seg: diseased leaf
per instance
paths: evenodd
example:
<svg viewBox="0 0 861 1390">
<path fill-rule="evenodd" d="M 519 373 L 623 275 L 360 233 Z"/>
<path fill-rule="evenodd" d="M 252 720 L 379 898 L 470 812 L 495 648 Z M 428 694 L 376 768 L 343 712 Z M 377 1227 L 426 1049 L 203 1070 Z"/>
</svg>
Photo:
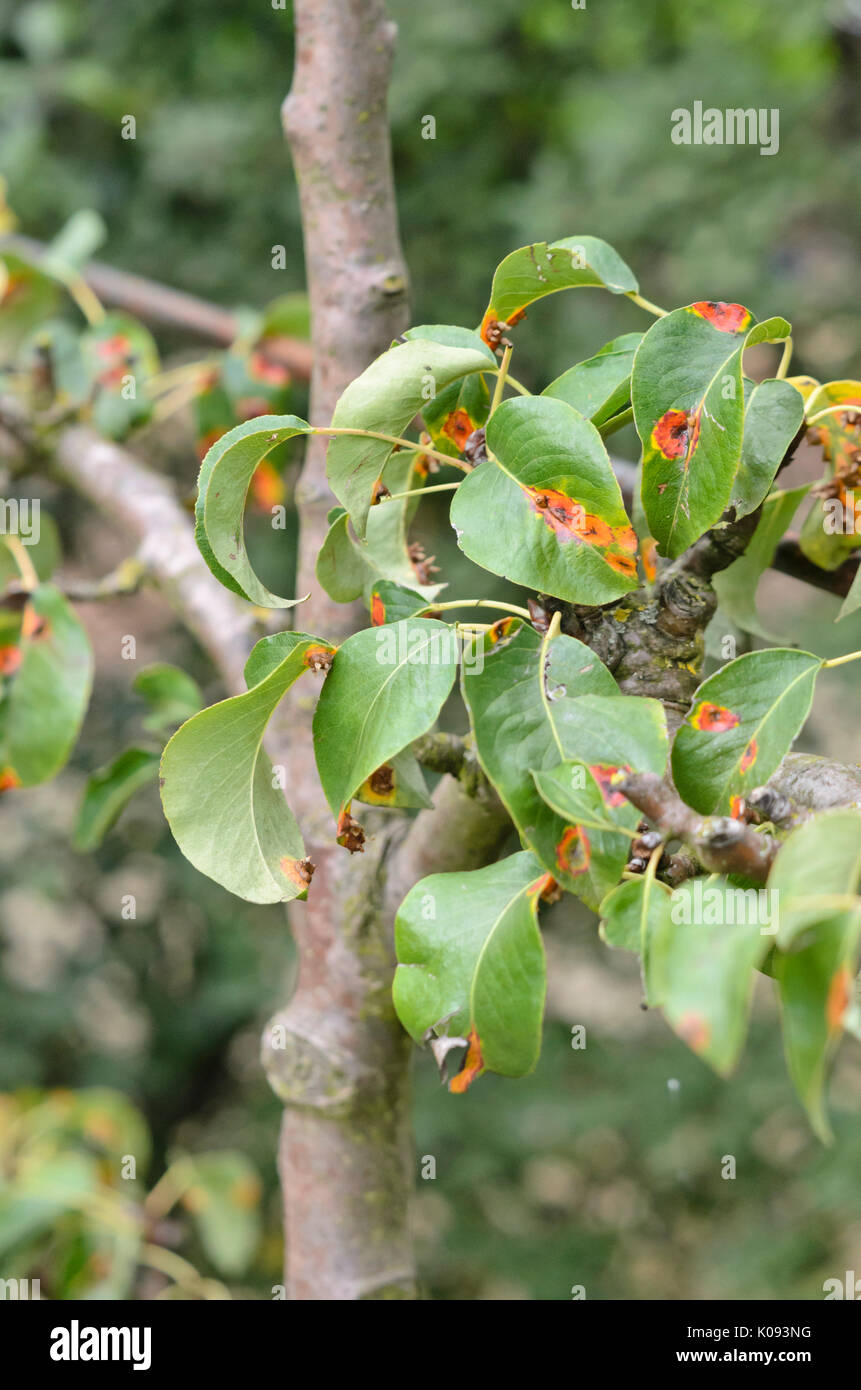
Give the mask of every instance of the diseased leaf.
<svg viewBox="0 0 861 1390">
<path fill-rule="evenodd" d="M 400 437 L 418 413 L 444 389 L 461 378 L 481 370 L 496 369 L 496 359 L 487 348 L 453 347 L 426 339 L 412 339 L 385 352 L 345 389 L 336 406 L 331 425 L 336 428 L 369 431 Z M 331 488 L 349 513 L 358 539 L 364 539 L 374 486 L 380 480 L 387 481 L 392 445 L 384 441 L 358 436 L 333 437 L 327 453 L 327 472 Z"/>
<path fill-rule="evenodd" d="M 255 1169 L 243 1153 L 230 1151 L 215 1151 L 181 1160 L 183 1172 L 190 1180 L 183 1194 L 182 1203 L 190 1213 L 207 1256 L 223 1275 L 239 1275 L 247 1268 L 259 1242 L 262 1230 L 261 1203 L 262 1187 Z"/>
<path fill-rule="evenodd" d="M 455 492 L 450 517 L 461 549 L 477 564 L 510 580 L 573 602 L 601 605 L 637 587 L 636 536 L 625 511 L 619 486 L 597 428 L 566 404 L 547 397 L 515 397 L 500 404 L 487 426 L 487 447 L 496 456 L 474 469 Z"/>
<path fill-rule="evenodd" d="M 51 779 L 68 761 L 86 711 L 92 682 L 93 658 L 87 633 L 62 594 L 50 584 L 42 584 L 29 595 L 21 619 L 19 656 L 0 705 L 0 789 L 35 785 Z"/>
<path fill-rule="evenodd" d="M 146 389 L 147 380 L 159 370 L 158 353 L 154 339 L 141 322 L 128 314 L 109 313 L 97 323 L 90 326 L 80 337 L 85 370 L 94 390 L 93 419 L 98 432 L 114 439 L 124 438 L 130 430 L 147 420 L 152 412 L 152 405 Z"/>
<path fill-rule="evenodd" d="M 395 1007 L 402 1024 L 416 1041 L 423 1042 L 431 1029 L 471 1039 L 465 1070 L 451 1082 L 451 1090 L 462 1091 L 483 1069 L 509 1076 L 524 1076 L 534 1069 L 540 1051 L 542 1015 L 546 988 L 544 951 L 537 925 L 537 902 L 548 878 L 530 853 L 519 853 L 486 868 L 469 872 L 431 875 L 413 886 L 397 913 L 395 931 L 398 964 L 393 989 Z"/>
<path fill-rule="evenodd" d="M 369 805 L 384 806 L 390 808 L 426 808 L 432 805 L 421 766 L 413 755 L 406 750 L 394 756 L 371 774 L 354 793 L 354 799 Z"/>
<path fill-rule="evenodd" d="M 697 811 L 732 815 L 736 800 L 769 780 L 792 745 L 809 713 L 821 659 L 806 652 L 781 647 L 748 653 L 731 662 L 701 684 L 693 698 L 692 707 L 675 738 L 672 753 L 673 779 L 682 798 Z"/>
<path fill-rule="evenodd" d="M 815 500 L 801 530 L 800 546 L 807 558 L 826 571 L 836 569 L 861 543 L 861 490 L 855 482 L 861 447 L 861 382 L 849 380 L 824 383 L 809 395 L 804 412 L 808 419 L 825 409 L 830 411 L 808 429 L 807 440 L 820 443 L 827 466 L 827 478 L 831 481 L 830 494 Z M 834 411 L 834 406 L 848 406 L 846 411 Z"/>
<path fill-rule="evenodd" d="M 387 580 L 381 580 L 374 583 L 369 596 L 369 604 L 372 626 L 395 623 L 414 616 L 428 606 L 427 599 L 418 592 Z"/>
<path fill-rule="evenodd" d="M 857 912 L 838 912 L 831 916 L 824 915 L 813 930 L 811 943 L 798 950 L 777 953 L 774 968 L 780 1002 L 784 1044 L 788 1069 L 815 1132 L 826 1144 L 832 1138 L 825 1102 L 825 1087 L 828 1065 L 840 1039 L 844 1021 L 850 1008 L 858 961 L 861 915 Z"/>
<path fill-rule="evenodd" d="M 670 920 L 653 938 L 651 969 L 660 1006 L 677 1035 L 721 1075 L 727 1075 L 735 1065 L 744 1043 L 755 971 L 774 941 L 758 921 L 745 921 L 736 895 L 743 892 L 721 879 L 687 881 L 674 891 L 670 904 Z"/>
<path fill-rule="evenodd" d="M 255 903 L 286 901 L 305 894 L 311 878 L 298 828 L 261 744 L 268 721 L 287 689 L 321 658 L 329 659 L 332 646 L 308 634 L 286 633 L 263 639 L 253 650 L 245 671 L 250 690 L 201 711 L 182 726 L 166 745 L 161 761 L 161 795 L 166 818 L 185 857 L 203 873 L 238 896 Z"/>
<path fill-rule="evenodd" d="M 643 335 L 638 333 L 629 333 L 616 338 L 607 344 L 594 356 L 572 367 L 548 385 L 541 395 L 562 400 L 597 425 L 602 424 L 626 407 L 630 397 L 630 380 L 634 357 Z"/>
<path fill-rule="evenodd" d="M 144 728 L 158 733 L 178 725 L 199 711 L 202 705 L 201 692 L 195 680 L 182 670 L 168 663 L 156 663 L 143 669 L 134 680 L 132 689 L 146 701 L 151 711 L 144 721 Z"/>
<path fill-rule="evenodd" d="M 766 498 L 756 530 L 744 553 L 723 571 L 713 575 L 712 583 L 718 597 L 720 609 L 730 621 L 742 629 L 767 641 L 780 643 L 781 639 L 763 626 L 757 610 L 756 595 L 759 581 L 772 562 L 779 542 L 787 530 L 800 503 L 809 490 L 809 484 Z"/>
<path fill-rule="evenodd" d="M 481 336 L 495 348 L 499 340 L 498 325 L 512 325 L 521 317 L 529 305 L 551 293 L 566 289 L 590 286 L 604 288 L 615 294 L 637 292 L 638 284 L 629 267 L 606 242 L 590 236 L 572 236 L 550 243 L 540 242 L 515 250 L 502 261 L 494 274 L 489 304 L 482 320 Z"/>
<path fill-rule="evenodd" d="M 423 403 L 421 410 L 422 418 L 434 448 L 455 458 L 459 457 L 471 433 L 485 424 L 488 415 L 491 397 L 486 377 L 483 373 L 472 373 L 444 388 Z M 431 340 L 453 348 L 486 352 L 486 346 L 478 334 L 464 328 L 447 325 L 422 325 L 407 331 L 403 336 L 408 340 L 419 339 Z M 497 364 L 488 360 L 488 368 L 494 370 Z"/>
<path fill-rule="evenodd" d="M 540 796 L 568 826 L 574 827 L 581 850 L 583 879 L 589 884 L 588 893 L 590 900 L 600 901 L 619 880 L 630 853 L 631 837 L 624 830 L 634 831 L 641 815 L 621 793 L 614 790 L 614 779 L 621 776 L 615 767 L 595 763 L 591 769 L 581 762 L 566 761 L 549 770 L 532 772 Z"/>
<path fill-rule="evenodd" d="M 414 618 L 390 625 L 366 629 L 349 637 L 338 649 L 315 711 L 313 733 L 317 768 L 325 796 L 339 823 L 348 812 L 350 800 L 366 780 L 432 726 L 453 685 L 458 655 L 454 630 L 436 620 Z"/>
<path fill-rule="evenodd" d="M 744 412 L 742 358 L 745 347 L 789 336 L 790 325 L 778 317 L 758 324 L 742 305 L 703 301 L 674 311 L 661 318 L 648 330 L 636 355 L 632 376 L 632 395 L 635 423 L 643 445 L 642 500 L 650 530 L 662 553 L 675 558 L 718 520 L 729 502 L 742 451 Z"/>
<path fill-rule="evenodd" d="M 256 576 L 245 548 L 244 533 L 244 513 L 249 486 L 258 466 L 278 444 L 309 431 L 311 427 L 296 416 L 264 415 L 237 426 L 220 437 L 207 453 L 200 470 L 196 508 L 196 540 L 202 555 L 210 569 L 224 586 L 262 607 L 287 608 L 300 601 L 281 597 L 268 590 Z"/>
<path fill-rule="evenodd" d="M 78 813 L 73 839 L 74 848 L 79 851 L 91 851 L 98 847 L 139 788 L 157 780 L 160 757 L 159 753 L 146 748 L 132 747 L 124 751 L 108 765 L 92 773 L 88 779 Z"/>
<path fill-rule="evenodd" d="M 753 511 L 767 496 L 778 468 L 801 426 L 804 412 L 803 398 L 796 388 L 783 380 L 767 379 L 757 385 L 744 381 L 746 400 L 741 458 L 732 486 L 730 502 L 739 518 Z"/>
</svg>

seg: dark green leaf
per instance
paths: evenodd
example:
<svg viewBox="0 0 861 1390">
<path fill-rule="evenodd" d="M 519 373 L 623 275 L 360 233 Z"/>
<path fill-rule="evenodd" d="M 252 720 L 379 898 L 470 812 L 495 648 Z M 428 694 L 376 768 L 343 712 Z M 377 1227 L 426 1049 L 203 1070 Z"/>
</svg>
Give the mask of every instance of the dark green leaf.
<svg viewBox="0 0 861 1390">
<path fill-rule="evenodd" d="M 801 425 L 804 412 L 804 399 L 797 389 L 784 380 L 767 379 L 755 386 L 745 380 L 746 400 L 741 458 L 732 486 L 730 501 L 738 517 L 746 515 L 757 507 L 768 494 L 778 468 Z"/>
<path fill-rule="evenodd" d="M 614 791 L 612 780 L 614 773 L 596 764 L 594 773 L 581 762 L 566 761 L 547 771 L 535 771 L 533 775 L 539 794 L 566 824 L 577 828 L 582 862 L 582 876 L 588 887 L 587 898 L 598 903 L 619 880 L 629 857 L 632 836 L 623 830 L 634 831 L 641 815 L 621 793 Z"/>
<path fill-rule="evenodd" d="M 132 689 L 144 699 L 149 707 L 150 713 L 144 721 L 144 727 L 152 732 L 160 733 L 183 722 L 201 709 L 202 703 L 201 693 L 196 681 L 182 670 L 168 663 L 157 663 L 142 669 L 133 682 Z"/>
</svg>

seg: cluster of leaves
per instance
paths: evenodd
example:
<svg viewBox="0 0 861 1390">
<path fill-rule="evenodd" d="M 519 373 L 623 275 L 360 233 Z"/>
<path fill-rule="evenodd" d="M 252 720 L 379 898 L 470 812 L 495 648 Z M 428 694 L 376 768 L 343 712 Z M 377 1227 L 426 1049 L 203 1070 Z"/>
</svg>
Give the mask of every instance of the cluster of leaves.
<svg viewBox="0 0 861 1390">
<path fill-rule="evenodd" d="M 0 1246 L 6 1278 L 41 1278 L 43 1298 L 125 1299 L 136 1295 L 154 1270 L 161 1297 L 224 1298 L 230 1295 L 219 1281 L 202 1275 L 173 1248 L 186 1239 L 190 1225 L 204 1257 L 224 1277 L 236 1277 L 246 1271 L 261 1238 L 260 1180 L 244 1154 L 228 1150 L 191 1155 L 176 1154 L 156 1184 L 147 1190 L 144 1179 L 150 1160 L 150 1137 L 142 1115 L 121 1094 L 100 1087 L 74 1091 L 25 1091 L 0 1096 Z"/>
<path fill-rule="evenodd" d="M 511 1076 L 526 1074 L 536 1064 L 546 979 L 537 914 L 541 899 L 569 891 L 601 915 L 608 943 L 640 951 L 647 1002 L 661 1007 L 676 1032 L 724 1074 L 733 1066 L 742 1044 L 754 970 L 773 974 L 779 988 L 789 1066 L 817 1130 L 828 1132 L 822 1098 L 825 1066 L 843 1029 L 855 1026 L 851 987 L 861 941 L 857 896 L 861 818 L 854 810 L 804 824 L 793 835 L 828 859 L 813 892 L 794 849 L 779 853 L 768 886 L 780 892 L 780 927 L 732 916 L 737 890 L 754 886 L 697 875 L 672 899 L 661 880 L 659 844 L 645 872 L 627 868 L 641 818 L 624 793 L 627 777 L 669 771 L 686 805 L 703 816 L 740 816 L 745 797 L 774 773 L 807 719 L 821 659 L 783 646 L 753 652 L 730 662 L 701 685 L 671 747 L 664 710 L 658 700 L 621 694 L 610 671 L 589 647 L 559 629 L 539 603 L 528 608 L 441 597 L 425 555 L 409 542 L 409 527 L 429 480 L 442 467 L 464 476 L 434 486 L 452 491 L 451 522 L 461 548 L 480 567 L 531 589 L 536 595 L 611 614 L 621 623 L 631 615 L 635 592 L 660 581 L 658 557 L 679 558 L 729 511 L 735 519 L 762 510 L 739 587 L 749 600 L 804 489 L 786 495 L 773 486 L 778 470 L 809 425 L 823 442 L 831 482 L 854 467 L 861 384 L 785 379 L 787 349 L 776 377 L 756 384 L 745 375 L 745 350 L 759 343 L 789 343 L 790 325 L 782 317 L 757 322 L 744 305 L 702 300 L 666 313 L 641 298 L 631 268 L 605 242 L 584 235 L 513 251 L 498 267 L 479 329 L 426 324 L 409 331 L 346 389 L 329 428 L 317 431 L 295 415 L 264 415 L 233 427 L 216 441 L 202 462 L 196 513 L 198 544 L 204 559 L 222 584 L 259 606 L 292 607 L 296 601 L 273 593 L 259 579 L 245 545 L 242 521 L 250 488 L 273 451 L 314 432 L 331 434 L 327 474 L 339 503 L 318 560 L 318 579 L 341 602 L 364 599 L 370 625 L 336 647 L 323 635 L 282 631 L 257 643 L 246 665 L 247 692 L 193 714 L 168 742 L 161 760 L 162 804 L 179 847 L 197 869 L 250 902 L 288 901 L 307 894 L 313 869 L 284 793 L 285 769 L 272 767 L 262 746 L 269 718 L 290 687 L 307 673 L 325 673 L 314 719 L 314 750 L 336 837 L 351 852 L 362 848 L 354 804 L 420 809 L 430 803 L 424 776 L 412 745 L 434 726 L 461 666 L 461 690 L 480 767 L 506 807 L 524 848 L 507 860 L 467 875 L 436 875 L 413 887 L 398 915 L 395 999 L 402 1023 L 418 1042 L 431 1041 L 443 1055 L 456 1042 L 468 1048 L 451 1088 L 462 1091 L 484 1069 Z M 598 286 L 654 313 L 646 333 L 623 335 L 533 395 L 510 375 L 510 333 L 530 305 L 557 291 Z M 640 487 L 629 517 L 604 439 L 633 420 L 642 445 Z M 507 609 L 505 618 L 484 626 L 447 620 L 450 609 Z M 723 903 L 705 920 L 699 896 L 705 885 Z M 421 414 L 424 430 L 411 439 L 412 422 Z"/>
</svg>

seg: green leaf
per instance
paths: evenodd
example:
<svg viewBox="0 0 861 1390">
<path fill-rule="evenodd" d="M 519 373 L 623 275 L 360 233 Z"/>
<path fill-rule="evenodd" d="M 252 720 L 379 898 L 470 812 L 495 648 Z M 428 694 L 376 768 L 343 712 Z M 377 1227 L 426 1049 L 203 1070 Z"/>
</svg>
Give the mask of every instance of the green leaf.
<svg viewBox="0 0 861 1390">
<path fill-rule="evenodd" d="M 747 653 L 731 662 L 700 685 L 693 698 L 692 707 L 674 740 L 671 766 L 676 787 L 686 803 L 701 813 L 733 814 L 733 800 L 766 783 L 793 744 L 809 713 L 821 659 L 809 653 L 785 647 Z"/>
<path fill-rule="evenodd" d="M 760 578 L 770 566 L 780 540 L 788 528 L 800 502 L 807 493 L 809 484 L 766 498 L 756 530 L 744 553 L 725 570 L 714 575 L 712 583 L 718 597 L 720 609 L 730 621 L 745 631 L 770 642 L 781 641 L 763 626 L 757 610 L 756 595 Z"/>
<path fill-rule="evenodd" d="M 338 602 L 344 603 L 367 597 L 377 580 L 386 579 L 408 588 L 420 589 L 425 596 L 423 606 L 440 591 L 441 585 L 421 585 L 408 551 L 407 530 L 414 503 L 410 498 L 396 498 L 390 501 L 382 500 L 371 508 L 367 521 L 366 541 L 361 542 L 353 535 L 348 514 L 340 509 L 333 515 L 328 533 L 316 561 L 316 576 L 327 593 Z M 389 490 L 396 493 L 420 488 L 424 479 L 415 465 L 416 455 L 399 453 L 392 461 L 387 473 Z"/>
<path fill-rule="evenodd" d="M 778 946 L 785 950 L 794 946 L 799 936 L 817 923 L 834 915 L 836 904 L 824 902 L 826 898 L 857 896 L 861 885 L 861 813 L 849 810 L 836 810 L 822 813 L 798 827 L 785 840 L 769 875 L 767 887 L 778 894 L 779 912 Z"/>
<path fill-rule="evenodd" d="M 662 938 L 671 928 L 671 891 L 647 870 L 643 875 L 620 884 L 608 894 L 600 904 L 600 934 L 611 947 L 639 952 L 641 959 L 645 1002 L 650 1007 L 656 1007 L 663 1001 L 664 987 L 661 971 L 665 955 Z"/>
<path fill-rule="evenodd" d="M 20 665 L 10 681 L 0 707 L 0 787 L 34 786 L 52 778 L 68 761 L 86 711 L 92 682 L 93 658 L 87 633 L 61 593 L 51 585 L 43 584 L 30 594 L 23 612 L 20 643 Z"/>
<path fill-rule="evenodd" d="M 488 348 L 453 347 L 426 339 L 412 339 L 385 352 L 345 389 L 336 406 L 332 421 L 333 428 L 370 431 L 401 437 L 416 415 L 445 388 L 466 375 L 498 366 Z M 386 466 L 392 454 L 392 444 L 371 438 L 345 436 L 332 438 L 327 455 L 327 473 L 332 490 L 348 511 L 358 538 L 364 538 L 375 482 L 389 476 Z"/>
<path fill-rule="evenodd" d="M 740 905 L 745 892 L 722 879 L 691 879 L 672 892 L 669 923 L 655 935 L 652 948 L 652 970 L 662 1011 L 678 1036 L 721 1075 L 729 1074 L 736 1062 L 744 1043 L 755 971 L 770 948 L 774 937 L 763 930 L 758 911 Z M 753 921 L 737 920 L 752 915 Z"/>
<path fill-rule="evenodd" d="M 620 490 L 598 430 L 567 404 L 547 397 L 515 397 L 500 404 L 487 426 L 487 446 L 495 456 L 473 470 L 455 492 L 450 518 L 461 550 L 476 563 L 510 580 L 573 602 L 595 605 L 608 602 L 637 587 L 636 538 L 624 508 Z"/>
<path fill-rule="evenodd" d="M 243 518 L 248 490 L 257 467 L 278 444 L 310 431 L 311 427 L 294 415 L 281 416 L 262 416 L 240 425 L 224 434 L 208 451 L 201 467 L 198 483 L 198 495 L 195 512 L 197 544 L 207 565 L 224 586 L 263 607 L 283 608 L 292 606 L 301 600 L 286 599 L 270 592 L 259 580 L 253 570 L 245 547 Z"/>
<path fill-rule="evenodd" d="M 488 328 L 494 322 L 510 324 L 523 314 L 529 305 L 551 293 L 577 287 L 601 287 L 615 294 L 637 292 L 638 284 L 630 268 L 606 242 L 590 236 L 572 236 L 550 243 L 536 243 L 511 252 L 498 266 L 493 278 L 490 301 L 482 321 L 482 336 L 486 338 Z"/>
<path fill-rule="evenodd" d="M 785 380 L 767 379 L 755 385 L 746 379 L 744 383 L 746 400 L 741 460 L 733 482 L 730 501 L 739 518 L 753 511 L 766 498 L 778 469 L 801 426 L 804 413 L 804 402 L 801 393 Z"/>
<path fill-rule="evenodd" d="M 581 762 L 567 761 L 547 771 L 532 772 L 540 796 L 567 825 L 577 828 L 583 867 L 582 872 L 590 900 L 599 902 L 619 880 L 629 856 L 632 836 L 624 833 L 624 829 L 634 832 L 641 815 L 621 793 L 613 790 L 612 779 L 615 773 L 595 764 L 595 774 Z"/>
<path fill-rule="evenodd" d="M 534 1069 L 540 1051 L 542 1015 L 546 988 L 544 951 L 537 925 L 537 902 L 547 877 L 530 853 L 519 853 L 486 868 L 470 872 L 432 875 L 415 884 L 398 911 L 395 927 L 398 964 L 393 987 L 395 1007 L 402 1024 L 416 1041 L 423 1041 L 431 1029 L 445 1029 L 448 1035 L 470 1038 L 472 1058 L 451 1088 L 461 1091 L 481 1068 L 508 1076 L 524 1076 Z"/>
<path fill-rule="evenodd" d="M 144 748 L 133 747 L 125 750 L 109 764 L 92 773 L 88 779 L 78 813 L 73 839 L 74 848 L 81 852 L 92 851 L 98 847 L 139 788 L 157 780 L 160 754 Z"/>
<path fill-rule="evenodd" d="M 40 580 L 47 581 L 61 560 L 61 548 L 58 530 L 53 517 L 40 505 L 38 519 L 35 510 L 22 512 L 20 506 L 17 518 L 6 518 L 4 535 L 0 536 L 0 590 L 4 590 L 9 583 L 20 579 L 19 569 L 8 546 L 4 543 L 5 535 L 16 535 L 21 539 L 27 554 Z"/>
<path fill-rule="evenodd" d="M 225 1151 L 197 1155 L 181 1162 L 184 1173 L 188 1171 L 191 1181 L 183 1196 L 183 1203 L 190 1212 L 207 1256 L 223 1275 L 239 1275 L 247 1268 L 260 1240 L 262 1225 L 260 1206 L 262 1187 L 255 1169 L 243 1153 Z"/>
<path fill-rule="evenodd" d="M 457 652 L 455 632 L 437 620 L 415 618 L 395 624 L 366 629 L 351 636 L 338 648 L 315 711 L 313 733 L 317 768 L 325 796 L 339 823 L 347 811 L 352 798 L 369 776 L 432 726 L 451 689 L 456 672 Z"/>
<path fill-rule="evenodd" d="M 861 566 L 859 566 L 839 613 L 837 621 L 841 620 L 853 613 L 861 606 Z"/>
<path fill-rule="evenodd" d="M 158 733 L 182 723 L 200 710 L 202 705 L 201 693 L 196 681 L 181 669 L 168 663 L 156 663 L 142 669 L 133 682 L 132 689 L 144 699 L 149 707 L 150 713 L 144 721 L 144 727 L 148 730 Z"/>
<path fill-rule="evenodd" d="M 840 1040 L 844 1019 L 849 1011 L 857 968 L 861 913 L 843 912 L 825 918 L 816 925 L 813 941 L 801 949 L 777 954 L 774 967 L 780 1001 L 785 1053 L 790 1074 L 815 1131 L 824 1142 L 829 1142 L 831 1134 L 825 1103 L 825 1086 L 828 1064 Z"/>
<path fill-rule="evenodd" d="M 532 774 L 557 766 L 561 759 L 577 755 L 579 749 L 567 745 L 576 724 L 576 697 L 589 692 L 613 693 L 618 689 L 608 670 L 588 647 L 563 634 L 545 643 L 537 632 L 516 619 L 505 619 L 500 627 L 483 636 L 465 656 L 462 674 L 462 693 L 470 715 L 478 761 L 503 801 L 525 845 L 532 849 L 544 866 L 571 892 L 589 893 L 589 884 L 582 879 L 583 854 L 575 828 L 567 825 L 540 796 Z"/>
<path fill-rule="evenodd" d="M 778 317 L 758 324 L 742 305 L 700 302 L 665 315 L 650 328 L 636 354 L 632 377 L 632 399 L 636 426 L 643 445 L 642 500 L 651 533 L 663 554 L 676 557 L 719 520 L 731 497 L 734 479 L 741 459 L 744 427 L 743 350 L 753 344 L 788 337 L 791 326 Z"/>
<path fill-rule="evenodd" d="M 625 408 L 630 398 L 630 381 L 635 352 L 642 340 L 643 334 L 631 333 L 618 337 L 607 344 L 594 356 L 572 367 L 544 389 L 542 395 L 562 400 L 599 426 Z"/>
<path fill-rule="evenodd" d="M 260 745 L 269 719 L 288 688 L 312 665 L 316 656 L 330 654 L 332 646 L 306 634 L 286 633 L 267 638 L 255 646 L 245 671 L 254 682 L 246 693 L 227 699 L 193 716 L 168 742 L 161 761 L 161 796 L 166 817 L 183 855 L 200 871 L 241 898 L 258 903 L 288 901 L 306 893 L 309 877 L 301 862 L 305 851 L 298 828 L 273 774 L 272 766 Z"/>
</svg>

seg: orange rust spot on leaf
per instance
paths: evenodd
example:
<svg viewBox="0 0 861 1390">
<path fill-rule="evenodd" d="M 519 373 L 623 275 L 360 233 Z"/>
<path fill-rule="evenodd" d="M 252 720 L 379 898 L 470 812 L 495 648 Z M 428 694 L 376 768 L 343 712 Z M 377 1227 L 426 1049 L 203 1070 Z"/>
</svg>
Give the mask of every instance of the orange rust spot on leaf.
<svg viewBox="0 0 861 1390">
<path fill-rule="evenodd" d="M 614 789 L 615 785 L 624 779 L 632 770 L 630 765 L 615 765 L 597 764 L 589 766 L 589 770 L 600 788 L 606 804 L 612 807 L 616 807 L 625 804 L 627 800 L 623 793 Z"/>
<path fill-rule="evenodd" d="M 349 802 L 342 810 L 338 818 L 337 827 L 337 843 L 347 849 L 351 854 L 363 852 L 365 839 L 364 831 L 360 825 L 350 814 L 350 807 Z"/>
<path fill-rule="evenodd" d="M 657 546 L 654 538 L 648 537 L 641 542 L 640 549 L 640 554 L 645 576 L 649 583 L 653 583 L 657 574 Z"/>
<path fill-rule="evenodd" d="M 22 786 L 20 777 L 13 768 L 7 766 L 0 773 L 0 793 Z"/>
<path fill-rule="evenodd" d="M 575 877 L 584 873 L 588 868 L 591 855 L 590 841 L 584 829 L 578 826 L 568 826 L 556 848 L 556 863 L 561 871 Z"/>
<path fill-rule="evenodd" d="M 8 676 L 14 673 L 19 667 L 21 663 L 21 652 L 19 647 L 12 645 L 0 647 L 0 675 L 4 676 Z"/>
<path fill-rule="evenodd" d="M 580 503 L 555 489 L 530 487 L 523 487 L 523 491 L 532 510 L 537 513 L 562 541 L 577 539 L 603 548 L 613 543 L 614 537 L 611 527 L 601 518 L 596 515 L 588 513 Z"/>
<path fill-rule="evenodd" d="M 743 773 L 750 769 L 756 759 L 758 751 L 758 747 L 756 739 L 751 739 L 744 752 L 740 761 L 740 771 Z"/>
<path fill-rule="evenodd" d="M 558 901 L 562 896 L 562 889 L 555 878 L 551 874 L 547 873 L 534 881 L 527 890 L 529 896 L 533 898 L 537 897 L 544 902 L 550 903 Z"/>
<path fill-rule="evenodd" d="M 752 317 L 743 305 L 716 301 L 701 301 L 690 305 L 690 311 L 707 321 L 716 329 L 722 332 L 737 334 L 746 330 Z"/>
<path fill-rule="evenodd" d="M 636 533 L 630 525 L 611 528 L 613 541 L 624 551 L 632 555 L 636 554 L 638 545 Z"/>
<path fill-rule="evenodd" d="M 386 614 L 385 605 L 382 599 L 378 593 L 374 592 L 371 599 L 371 622 L 372 626 L 379 626 L 384 624 L 386 620 Z"/>
<path fill-rule="evenodd" d="M 375 804 L 393 804 L 396 796 L 396 777 L 394 767 L 390 764 L 386 763 L 372 773 L 362 786 L 358 795 L 361 800 Z"/>
<path fill-rule="evenodd" d="M 610 567 L 627 577 L 635 578 L 637 573 L 636 561 L 632 556 L 604 553 L 603 558 Z"/>
<path fill-rule="evenodd" d="M 281 872 L 303 892 L 311 882 L 315 869 L 313 861 L 307 856 L 299 860 L 284 856 L 280 861 Z"/>
<path fill-rule="evenodd" d="M 469 1087 L 482 1073 L 484 1069 L 484 1063 L 479 1036 L 474 1026 L 470 1030 L 468 1036 L 468 1049 L 461 1069 L 449 1082 L 449 1091 L 456 1094 L 465 1093 Z"/>
<path fill-rule="evenodd" d="M 447 416 L 441 428 L 441 433 L 452 441 L 460 452 L 475 427 L 467 411 L 462 408 L 458 408 Z"/>
<path fill-rule="evenodd" d="M 22 638 L 33 641 L 42 639 L 47 636 L 50 630 L 50 625 L 47 619 L 36 612 L 32 604 L 28 603 L 24 610 L 21 631 Z"/>
<path fill-rule="evenodd" d="M 735 727 L 740 723 L 740 717 L 729 709 L 707 702 L 701 702 L 689 719 L 691 726 L 699 730 L 714 732 L 723 732 Z"/>
<path fill-rule="evenodd" d="M 702 1053 L 708 1045 L 710 1038 L 710 1029 L 705 1020 L 698 1014 L 691 1012 L 683 1015 L 676 1025 L 676 1031 L 681 1039 L 697 1053 Z"/>
<path fill-rule="evenodd" d="M 508 635 L 516 620 L 514 616 L 512 615 L 497 620 L 488 630 L 487 636 L 492 644 L 496 644 L 505 639 Z"/>
<path fill-rule="evenodd" d="M 746 807 L 746 803 L 743 797 L 734 795 L 730 799 L 730 816 L 735 819 L 743 819 Z"/>
<path fill-rule="evenodd" d="M 666 459 L 671 460 L 677 459 L 693 453 L 698 442 L 700 429 L 700 413 L 690 413 L 676 409 L 665 412 L 656 423 L 651 433 L 651 443 L 654 449 Z"/>
<path fill-rule="evenodd" d="M 331 667 L 336 649 L 320 645 L 315 645 L 308 647 L 303 656 L 302 661 L 305 668 L 317 672 L 327 672 Z"/>
<path fill-rule="evenodd" d="M 291 374 L 284 364 L 271 358 L 268 354 L 264 344 L 251 353 L 249 360 L 249 372 L 252 377 L 274 387 L 284 387 L 291 382 Z"/>
<path fill-rule="evenodd" d="M 826 1018 L 829 1031 L 833 1032 L 840 1028 L 845 1013 L 851 999 L 852 981 L 852 973 L 847 966 L 843 966 L 836 973 L 831 980 L 828 993 L 826 1007 Z"/>
</svg>

